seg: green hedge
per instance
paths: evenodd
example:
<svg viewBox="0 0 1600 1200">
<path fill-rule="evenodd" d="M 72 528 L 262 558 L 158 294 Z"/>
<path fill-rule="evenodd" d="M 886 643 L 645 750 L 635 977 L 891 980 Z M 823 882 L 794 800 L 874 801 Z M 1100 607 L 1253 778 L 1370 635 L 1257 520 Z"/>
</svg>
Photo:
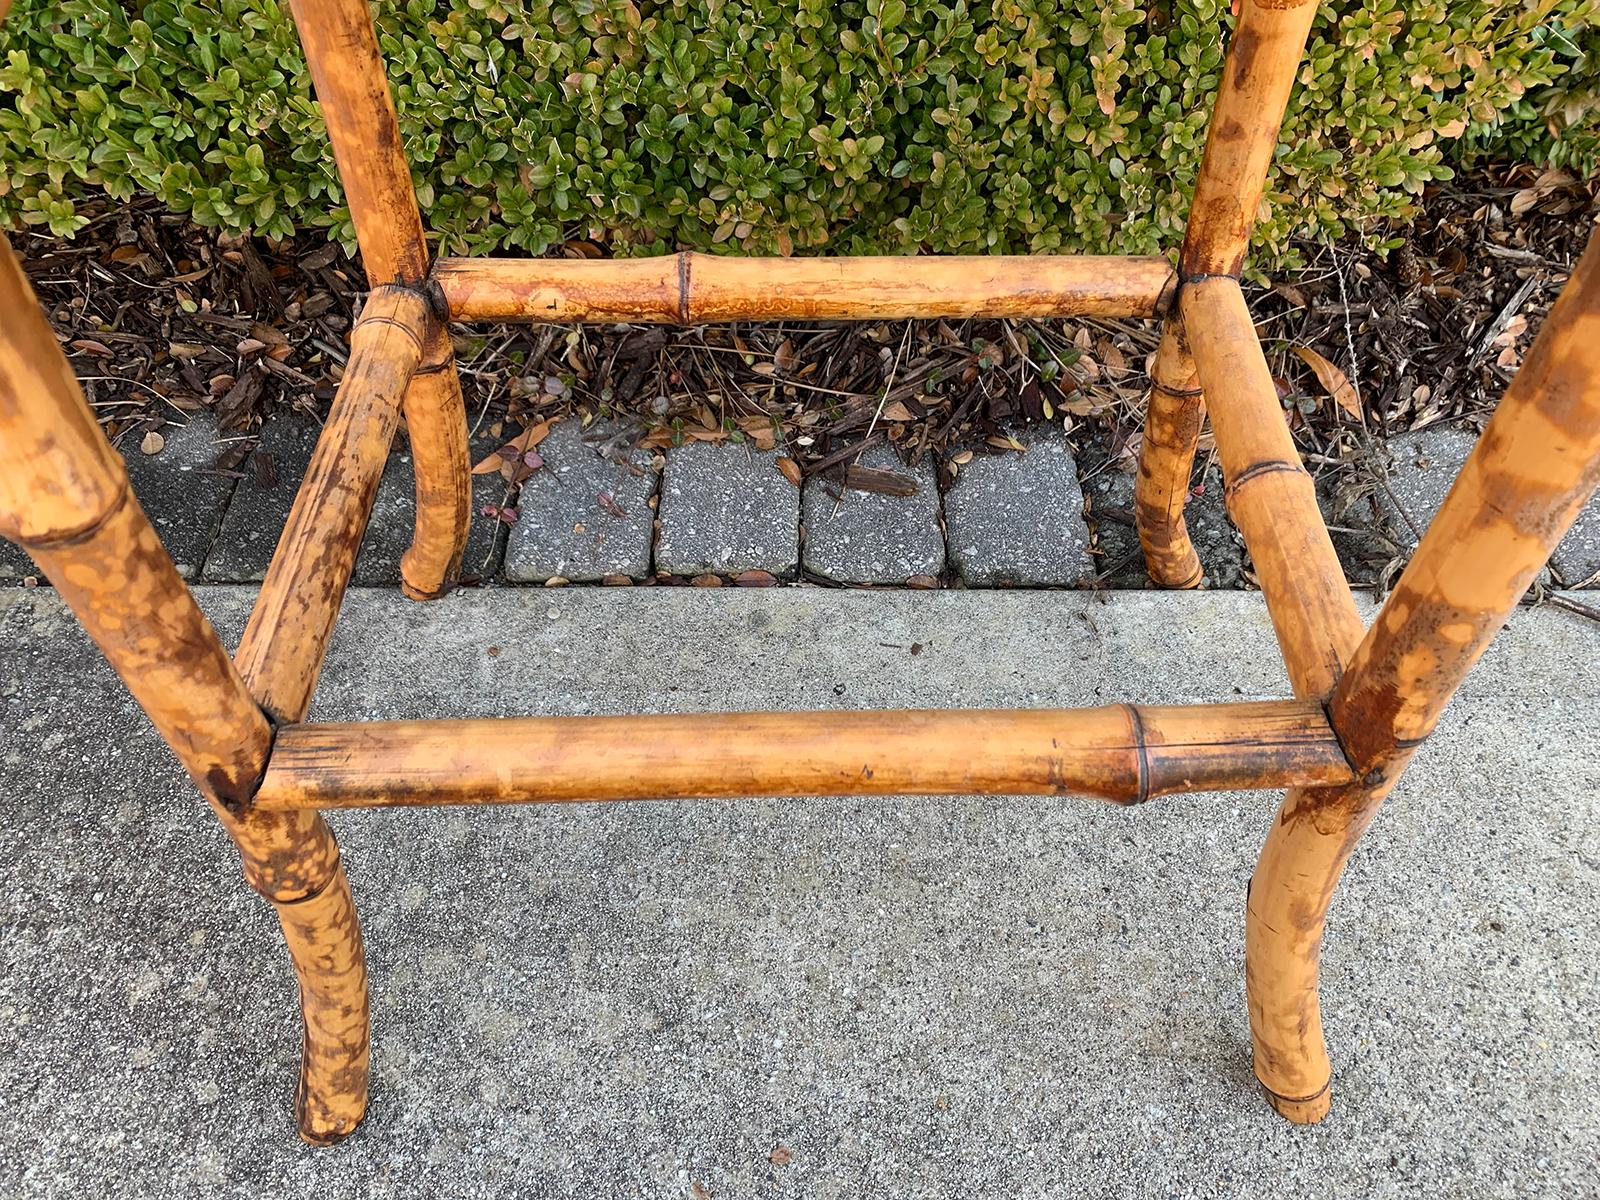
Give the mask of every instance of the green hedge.
<svg viewBox="0 0 1600 1200">
<path fill-rule="evenodd" d="M 380 0 L 374 8 L 427 221 L 449 251 L 540 250 L 567 236 L 592 236 L 633 254 L 683 247 L 769 252 L 1161 251 L 1172 246 L 1183 219 L 1231 19 L 1226 0 L 838 0 Z M 348 244 L 352 235 L 286 2 L 247 0 L 20 0 L 0 36 L 0 216 L 70 234 L 84 223 L 73 202 L 88 196 L 149 194 L 205 224 L 272 235 L 329 225 Z M 1279 261 L 1291 232 L 1339 233 L 1368 218 L 1401 215 L 1427 181 L 1450 177 L 1452 163 L 1489 150 L 1592 167 L 1599 124 L 1600 0 L 1368 0 L 1322 7 L 1269 190 L 1259 261 Z"/>
</svg>

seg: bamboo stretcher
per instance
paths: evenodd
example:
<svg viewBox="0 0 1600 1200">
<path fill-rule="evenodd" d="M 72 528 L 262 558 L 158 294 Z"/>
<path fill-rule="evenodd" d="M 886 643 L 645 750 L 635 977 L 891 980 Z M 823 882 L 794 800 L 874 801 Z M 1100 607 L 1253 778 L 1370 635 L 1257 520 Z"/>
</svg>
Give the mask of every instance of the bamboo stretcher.
<svg viewBox="0 0 1600 1200">
<path fill-rule="evenodd" d="M 1122 803 L 1205 789 L 1287 789 L 1255 869 L 1247 906 L 1246 979 L 1256 1074 L 1275 1110 L 1299 1123 L 1327 1114 L 1331 1071 L 1320 1024 L 1316 969 L 1325 913 L 1350 851 L 1454 692 L 1600 480 L 1600 244 L 1589 248 L 1415 556 L 1370 630 L 1363 629 L 1284 419 L 1238 282 L 1257 204 L 1316 5 L 1310 0 L 1242 0 L 1176 272 L 1164 258 L 1030 257 L 851 259 L 734 259 L 690 253 L 633 261 L 430 260 L 371 19 L 363 0 L 292 0 L 373 291 L 351 336 L 351 360 L 236 656 L 230 659 L 155 537 L 7 245 L 0 240 L 0 533 L 27 548 L 130 688 L 238 846 L 246 881 L 275 906 L 300 984 L 305 1039 L 296 1112 L 304 1139 L 326 1145 L 351 1134 L 366 1111 L 369 1045 L 366 965 L 351 890 L 322 810 L 329 808 L 718 796 L 958 793 L 1080 793 Z M 1202 577 L 1182 516 L 1197 439 L 1208 410 L 1222 460 L 1229 511 L 1249 546 L 1295 696 L 1267 703 L 1004 712 L 783 713 L 341 724 L 303 723 L 396 426 L 408 424 L 416 468 L 418 513 L 401 585 L 416 600 L 450 591 L 467 534 L 469 482 L 465 418 L 446 322 L 473 319 L 692 322 L 798 316 L 840 318 L 1083 315 L 1162 319 L 1137 485 L 1137 524 L 1152 581 L 1166 587 L 1197 587 Z"/>
</svg>

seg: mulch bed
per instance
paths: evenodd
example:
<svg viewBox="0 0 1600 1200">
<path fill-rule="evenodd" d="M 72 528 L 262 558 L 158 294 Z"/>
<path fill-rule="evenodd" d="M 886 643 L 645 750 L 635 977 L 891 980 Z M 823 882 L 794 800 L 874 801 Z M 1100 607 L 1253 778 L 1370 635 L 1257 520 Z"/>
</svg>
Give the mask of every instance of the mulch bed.
<svg viewBox="0 0 1600 1200">
<path fill-rule="evenodd" d="M 510 441 L 530 425 L 579 410 L 623 420 L 655 446 L 690 438 L 785 446 L 793 477 L 827 470 L 869 490 L 900 486 L 852 466 L 866 444 L 886 439 L 909 461 L 934 453 L 947 483 L 970 453 L 1006 453 L 1016 423 L 1049 420 L 1063 424 L 1074 447 L 1108 468 L 1132 469 L 1157 327 L 1152 322 L 972 320 L 660 327 L 477 326 L 458 330 L 458 351 L 473 426 Z M 1595 186 L 1558 171 L 1496 167 L 1429 190 L 1411 226 L 1374 232 L 1406 241 L 1384 258 L 1358 240 L 1300 246 L 1307 267 L 1253 288 L 1252 303 L 1293 427 L 1309 462 L 1357 494 L 1382 436 L 1446 420 L 1483 421 L 1515 369 L 1592 229 Z M 365 286 L 359 270 L 339 248 L 309 236 L 278 242 L 224 237 L 147 205 L 107 205 L 73 242 L 22 232 L 12 238 L 91 402 L 113 438 L 160 445 L 148 435 L 185 413 L 210 407 L 224 428 L 249 432 L 290 407 L 326 412 L 347 356 L 346 338 Z M 245 437 L 230 443 L 215 469 L 236 470 L 250 447 Z M 572 242 L 565 254 L 598 256 L 593 243 Z"/>
</svg>

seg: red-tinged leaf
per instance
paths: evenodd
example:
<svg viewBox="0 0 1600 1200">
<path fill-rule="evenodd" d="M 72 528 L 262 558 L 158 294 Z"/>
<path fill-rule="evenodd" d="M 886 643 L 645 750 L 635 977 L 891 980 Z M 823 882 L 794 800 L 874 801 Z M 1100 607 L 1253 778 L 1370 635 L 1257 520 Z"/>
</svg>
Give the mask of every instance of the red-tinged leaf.
<svg viewBox="0 0 1600 1200">
<path fill-rule="evenodd" d="M 620 518 L 626 517 L 627 513 L 609 492 L 602 491 L 597 494 L 598 505 L 613 517 Z"/>
<path fill-rule="evenodd" d="M 771 587 L 777 585 L 777 580 L 775 576 L 763 570 L 751 569 L 739 573 L 733 577 L 733 581 L 737 586 L 746 587 Z"/>
<path fill-rule="evenodd" d="M 100 357 L 112 357 L 114 352 L 102 342 L 86 338 L 79 338 L 71 341 L 69 345 L 73 350 L 93 354 Z"/>
<path fill-rule="evenodd" d="M 529 450 L 522 457 L 523 465 L 532 470 L 537 470 L 544 466 L 545 462 L 542 456 L 536 450 Z"/>
</svg>

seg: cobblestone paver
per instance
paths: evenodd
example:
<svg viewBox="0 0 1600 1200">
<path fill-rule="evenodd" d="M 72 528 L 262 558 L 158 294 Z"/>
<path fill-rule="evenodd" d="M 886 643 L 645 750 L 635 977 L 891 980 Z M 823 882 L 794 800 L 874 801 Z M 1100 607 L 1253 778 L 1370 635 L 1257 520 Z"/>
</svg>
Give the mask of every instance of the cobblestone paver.
<svg viewBox="0 0 1600 1200">
<path fill-rule="evenodd" d="M 937 576 L 944 567 L 945 553 L 935 459 L 926 455 L 915 469 L 904 465 L 893 448 L 881 443 L 863 453 L 858 465 L 871 469 L 891 471 L 911 479 L 917 488 L 912 496 L 898 496 L 846 488 L 818 475 L 807 479 L 801 501 L 805 533 L 804 564 L 808 571 L 841 582 L 898 585 L 915 576 Z"/>
<path fill-rule="evenodd" d="M 794 572 L 799 562 L 800 491 L 779 471 L 777 451 L 758 452 L 743 444 L 720 445 L 706 442 L 691 442 L 669 450 L 662 485 L 656 558 L 657 570 L 675 575 L 734 574 L 748 570 L 763 570 L 779 576 Z"/>
<path fill-rule="evenodd" d="M 133 490 L 184 579 L 196 579 L 221 522 L 225 505 L 234 489 L 235 476 L 211 470 L 230 438 L 244 435 L 220 435 L 209 413 L 189 414 L 185 423 L 168 425 L 160 431 L 165 444 L 157 454 L 145 454 L 140 448 L 141 439 L 132 435 L 121 445 Z"/>
<path fill-rule="evenodd" d="M 264 577 L 322 426 L 311 418 L 299 414 L 282 414 L 264 424 L 256 447 L 242 469 L 243 478 L 238 482 L 222 519 L 220 531 L 207 558 L 203 576 L 210 582 L 260 582 Z"/>
<path fill-rule="evenodd" d="M 968 585 L 1033 585 L 1084 586 L 1093 580 L 1096 571 L 1083 512 L 1083 498 L 1073 457 L 1060 430 L 1019 431 L 1016 436 L 1028 447 L 1025 454 L 975 455 L 961 470 L 944 499 L 950 560 Z"/>
<path fill-rule="evenodd" d="M 590 582 L 612 577 L 647 578 L 650 573 L 654 511 L 651 504 L 659 479 L 650 452 L 629 448 L 622 427 L 603 425 L 585 430 L 576 418 L 557 423 L 537 449 L 544 462 L 522 485 L 518 503 L 519 517 L 509 531 L 504 574 L 512 582 L 541 582 L 557 577 L 576 582 Z"/>
<path fill-rule="evenodd" d="M 409 445 L 402 434 L 397 439 L 381 478 L 372 513 L 355 566 L 353 582 L 360 586 L 398 585 L 401 560 L 413 537 L 415 513 L 415 480 Z M 506 484 L 497 472 L 473 476 L 472 518 L 461 567 L 463 575 L 488 577 L 498 569 L 499 557 L 503 550 L 502 523 L 480 511 L 486 505 L 500 506 L 506 493 Z M 469 448 L 473 462 L 492 452 L 501 439 L 480 437 Z"/>
</svg>

